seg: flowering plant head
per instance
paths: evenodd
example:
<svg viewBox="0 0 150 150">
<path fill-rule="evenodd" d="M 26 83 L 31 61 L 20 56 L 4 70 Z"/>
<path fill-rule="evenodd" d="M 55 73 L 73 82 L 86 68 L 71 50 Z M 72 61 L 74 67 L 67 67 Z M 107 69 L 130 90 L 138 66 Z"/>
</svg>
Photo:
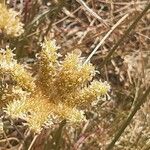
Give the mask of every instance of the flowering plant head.
<svg viewBox="0 0 150 150">
<path fill-rule="evenodd" d="M 95 73 L 95 69 L 93 65 L 89 63 L 87 64 L 83 64 L 83 60 L 79 55 L 72 52 L 66 55 L 64 59 L 60 58 L 60 54 L 57 52 L 58 46 L 56 46 L 55 41 L 46 41 L 42 45 L 42 49 L 39 54 L 38 61 L 38 70 L 37 74 L 33 78 L 32 74 L 25 70 L 24 66 L 20 64 L 14 59 L 14 55 L 12 51 L 8 48 L 0 53 L 0 71 L 1 79 L 4 78 L 4 75 L 10 76 L 14 84 L 12 85 L 4 86 L 5 90 L 9 88 L 9 93 L 7 92 L 3 93 L 3 98 L 2 96 L 1 101 L 7 101 L 5 112 L 13 118 L 21 118 L 26 120 L 30 128 L 36 132 L 40 132 L 43 127 L 48 126 L 63 119 L 65 119 L 72 123 L 84 121 L 86 120 L 84 114 L 84 109 L 90 106 L 91 103 L 107 93 L 109 89 L 109 85 L 100 81 L 94 80 Z"/>
<path fill-rule="evenodd" d="M 18 17 L 18 13 L 15 11 L 11 9 L 7 9 L 5 5 L 4 7 L 4 5 L 0 3 L 0 30 L 3 30 L 1 31 L 8 35 L 14 37 L 20 36 L 24 31 L 23 27 L 23 23 L 20 22 L 20 18 Z"/>
</svg>

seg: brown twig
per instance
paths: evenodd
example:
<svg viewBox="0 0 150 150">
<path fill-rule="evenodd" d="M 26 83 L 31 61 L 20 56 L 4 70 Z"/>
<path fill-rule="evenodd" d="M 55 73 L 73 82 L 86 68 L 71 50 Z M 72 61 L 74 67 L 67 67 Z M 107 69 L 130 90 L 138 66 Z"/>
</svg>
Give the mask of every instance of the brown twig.
<svg viewBox="0 0 150 150">
<path fill-rule="evenodd" d="M 110 51 L 109 53 L 104 60 L 100 65 L 100 67 L 103 67 L 110 59 L 113 54 L 122 43 L 124 40 L 129 34 L 132 30 L 133 29 L 135 28 L 137 24 L 146 13 L 150 8 L 150 3 L 148 4 L 147 4 L 145 8 L 140 14 L 133 22 L 125 32 L 121 38 L 119 40 Z"/>
<path fill-rule="evenodd" d="M 127 14 L 121 18 L 111 29 L 103 38 L 100 42 L 95 48 L 89 56 L 84 63 L 85 63 L 89 62 L 92 57 L 96 52 L 99 48 L 109 36 L 123 21 L 127 18 L 129 14 Z"/>
<path fill-rule="evenodd" d="M 86 3 L 82 0 L 77 0 L 77 2 L 81 4 L 87 11 L 101 22 L 107 27 L 109 27 L 107 23 L 96 13 L 86 5 Z"/>
<path fill-rule="evenodd" d="M 28 149 L 29 150 L 31 150 L 38 136 L 38 135 L 39 134 L 35 135 Z"/>
</svg>

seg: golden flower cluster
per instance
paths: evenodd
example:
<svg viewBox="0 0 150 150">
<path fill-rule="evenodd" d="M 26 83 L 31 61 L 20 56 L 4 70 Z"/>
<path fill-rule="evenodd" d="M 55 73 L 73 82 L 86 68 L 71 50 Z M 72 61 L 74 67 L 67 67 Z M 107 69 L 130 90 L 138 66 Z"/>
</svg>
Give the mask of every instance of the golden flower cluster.
<svg viewBox="0 0 150 150">
<path fill-rule="evenodd" d="M 77 54 L 73 53 L 67 54 L 64 59 L 60 57 L 62 56 L 57 52 L 58 47 L 56 46 L 55 41 L 46 41 L 42 45 L 42 49 L 38 56 L 38 71 L 36 76 L 32 77 L 31 74 L 26 71 L 22 65 L 18 64 L 14 58 L 13 53 L 8 47 L 5 52 L 4 49 L 0 55 L 0 75 L 8 74 L 15 83 L 14 83 L 11 91 L 13 96 L 7 104 L 5 110 L 7 114 L 14 118 L 21 118 L 26 120 L 30 128 L 36 132 L 40 132 L 43 127 L 48 126 L 52 124 L 61 120 L 65 119 L 72 123 L 84 121 L 86 120 L 82 109 L 87 107 L 94 101 L 100 98 L 101 96 L 106 95 L 109 89 L 109 85 L 100 81 L 93 80 L 96 71 L 92 64 L 83 64 L 84 59 Z M 9 95 L 7 98 L 7 94 L 5 94 L 6 99 L 9 99 Z"/>
<path fill-rule="evenodd" d="M 16 37 L 20 35 L 24 32 L 23 25 L 24 24 L 20 22 L 20 18 L 18 17 L 18 13 L 15 11 L 11 9 L 7 9 L 5 5 L 4 7 L 4 5 L 0 3 L 0 30 L 1 30 L 5 33 L 10 36 L 14 36 Z"/>
<path fill-rule="evenodd" d="M 18 64 L 16 60 L 12 57 L 14 57 L 14 55 L 10 49 L 8 48 L 5 49 L 7 50 L 1 50 L 0 57 L 0 73 L 5 74 L 11 74 L 11 76 L 13 79 L 13 80 L 17 82 L 19 86 L 20 86 L 24 89 L 31 91 L 34 89 L 34 84 L 33 79 L 29 73 L 27 72 L 26 71 L 22 65 Z"/>
</svg>

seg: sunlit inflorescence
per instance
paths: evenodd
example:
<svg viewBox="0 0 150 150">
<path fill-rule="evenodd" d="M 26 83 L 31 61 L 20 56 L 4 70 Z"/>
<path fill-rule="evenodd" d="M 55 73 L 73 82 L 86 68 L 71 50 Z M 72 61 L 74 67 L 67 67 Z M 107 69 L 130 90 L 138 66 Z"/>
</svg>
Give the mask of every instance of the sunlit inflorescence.
<svg viewBox="0 0 150 150">
<path fill-rule="evenodd" d="M 0 58 L 0 71 L 1 79 L 5 80 L 4 79 L 4 75 L 9 76 L 12 81 L 15 81 L 11 84 L 7 84 L 7 86 L 3 86 L 6 92 L 9 88 L 9 92 L 2 93 L 1 101 L 6 102 L 6 105 L 2 105 L 5 109 L 5 111 L 10 117 L 15 118 L 21 118 L 27 121 L 29 127 L 36 132 L 40 132 L 43 127 L 49 126 L 55 122 L 62 121 L 60 120 L 66 119 L 68 122 L 73 123 L 81 122 L 86 120 L 84 113 L 84 109 L 89 107 L 92 102 L 97 100 L 101 97 L 107 94 L 110 88 L 108 84 L 100 81 L 94 80 L 95 73 L 96 73 L 95 69 L 93 65 L 89 63 L 87 64 L 83 64 L 84 59 L 79 55 L 75 53 L 69 53 L 65 56 L 64 60 L 59 56 L 61 56 L 57 51 L 59 47 L 55 45 L 55 40 L 51 41 L 46 40 L 42 45 L 42 49 L 38 56 L 38 69 L 37 74 L 33 77 L 31 73 L 26 70 L 23 65 L 19 64 L 14 58 L 13 52 L 8 47 L 5 51 L 1 49 Z"/>
<path fill-rule="evenodd" d="M 11 9 L 7 9 L 5 5 L 4 7 L 4 5 L 0 3 L 0 30 L 5 34 L 12 37 L 16 37 L 21 35 L 24 31 L 23 27 L 23 23 L 21 23 L 19 16 L 18 18 L 18 13 L 15 11 Z"/>
</svg>

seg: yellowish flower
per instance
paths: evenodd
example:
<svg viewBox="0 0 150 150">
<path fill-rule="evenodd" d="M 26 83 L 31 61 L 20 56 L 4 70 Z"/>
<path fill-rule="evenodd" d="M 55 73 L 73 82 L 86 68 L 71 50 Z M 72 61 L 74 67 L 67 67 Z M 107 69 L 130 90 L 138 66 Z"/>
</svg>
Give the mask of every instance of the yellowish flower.
<svg viewBox="0 0 150 150">
<path fill-rule="evenodd" d="M 40 132 L 44 126 L 53 124 L 53 122 L 57 122 L 64 119 L 72 123 L 80 122 L 86 120 L 82 108 L 90 106 L 91 103 L 107 93 L 109 89 L 109 85 L 100 81 L 92 81 L 96 72 L 94 67 L 90 64 L 83 64 L 83 59 L 78 54 L 72 53 L 66 55 L 65 59 L 60 61 L 59 58 L 60 55 L 57 52 L 58 47 L 56 46 L 54 41 L 49 41 L 45 40 L 45 42 L 42 47 L 42 50 L 39 55 L 39 70 L 37 76 L 33 77 L 24 69 L 22 65 L 18 64 L 16 60 L 13 57 L 13 52 L 9 49 L 2 52 L 0 56 L 0 74 L 11 74 L 12 78 L 17 83 L 13 89 L 17 92 L 13 91 L 19 96 L 15 96 L 13 100 L 7 104 L 6 110 L 7 114 L 14 118 L 21 118 L 26 120 L 30 128 L 36 132 Z M 21 88 L 16 88 L 19 86 Z"/>
<path fill-rule="evenodd" d="M 51 94 L 51 92 L 49 92 L 53 90 L 53 88 L 54 88 L 52 83 L 54 82 L 56 74 L 58 73 L 58 61 L 59 53 L 58 55 L 57 51 L 59 47 L 57 46 L 56 45 L 54 40 L 52 41 L 47 41 L 45 38 L 45 42 L 42 45 L 42 50 L 39 55 L 38 60 L 39 58 L 39 70 L 36 81 L 38 85 L 38 86 L 43 92 L 44 95 L 50 96 Z"/>
<path fill-rule="evenodd" d="M 87 107 L 92 102 L 96 100 L 100 97 L 106 95 L 107 93 L 110 89 L 110 87 L 106 82 L 102 83 L 101 81 L 95 81 L 97 80 L 93 81 L 92 81 L 90 85 L 88 87 L 84 87 L 80 92 L 79 90 L 79 93 L 77 97 L 74 102 L 75 102 L 76 106 L 85 106 Z"/>
<path fill-rule="evenodd" d="M 8 35 L 16 37 L 20 35 L 24 32 L 23 25 L 24 24 L 20 22 L 20 18 L 18 17 L 18 13 L 11 9 L 7 9 L 6 6 L 5 6 L 2 4 L 0 4 L 0 29 L 5 33 Z"/>
<path fill-rule="evenodd" d="M 11 52 L 13 51 L 8 48 L 5 50 L 7 51 L 3 50 L 1 51 L 0 56 L 0 73 L 3 74 L 10 74 L 13 80 L 17 82 L 21 87 L 29 91 L 33 91 L 34 89 L 34 84 L 33 79 L 30 74 L 30 73 L 27 72 L 22 65 L 18 64 L 16 60 L 12 57 L 15 55 Z"/>
</svg>

